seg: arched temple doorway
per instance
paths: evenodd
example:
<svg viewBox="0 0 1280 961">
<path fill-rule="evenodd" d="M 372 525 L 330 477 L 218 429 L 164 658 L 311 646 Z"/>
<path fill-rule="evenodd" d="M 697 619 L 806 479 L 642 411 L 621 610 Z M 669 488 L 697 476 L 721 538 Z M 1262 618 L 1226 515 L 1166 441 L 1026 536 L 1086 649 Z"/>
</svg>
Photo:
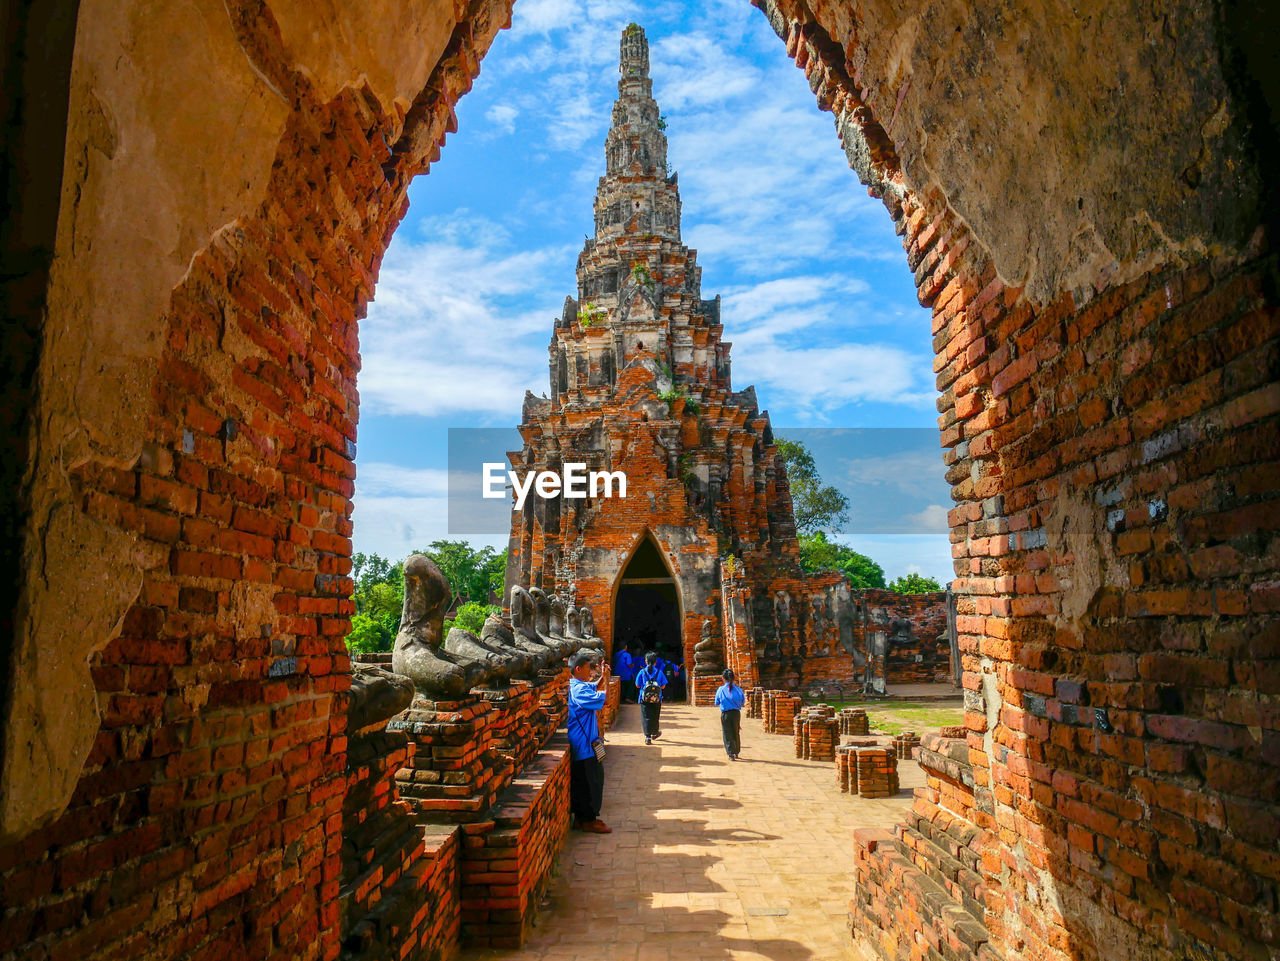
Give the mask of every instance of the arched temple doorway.
<svg viewBox="0 0 1280 961">
<path fill-rule="evenodd" d="M 646 532 L 618 578 L 613 611 L 613 652 L 618 652 L 625 647 L 638 657 L 651 650 L 657 651 L 663 659 L 681 666 L 679 674 L 671 683 L 667 700 L 687 700 L 689 666 L 685 662 L 680 601 L 678 585 L 652 535 Z"/>
</svg>

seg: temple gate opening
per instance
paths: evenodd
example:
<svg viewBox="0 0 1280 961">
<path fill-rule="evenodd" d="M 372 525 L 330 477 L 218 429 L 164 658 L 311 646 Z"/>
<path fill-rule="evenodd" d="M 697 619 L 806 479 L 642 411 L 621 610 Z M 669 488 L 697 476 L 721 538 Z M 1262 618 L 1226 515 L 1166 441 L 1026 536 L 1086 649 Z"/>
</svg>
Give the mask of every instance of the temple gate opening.
<svg viewBox="0 0 1280 961">
<path fill-rule="evenodd" d="M 652 649 L 666 660 L 680 664 L 681 678 L 668 691 L 668 699 L 684 700 L 691 661 L 687 661 L 681 640 L 681 620 L 678 587 L 652 538 L 646 534 L 619 578 L 614 608 L 614 623 L 613 649 L 615 653 L 627 647 L 639 658 Z"/>
</svg>

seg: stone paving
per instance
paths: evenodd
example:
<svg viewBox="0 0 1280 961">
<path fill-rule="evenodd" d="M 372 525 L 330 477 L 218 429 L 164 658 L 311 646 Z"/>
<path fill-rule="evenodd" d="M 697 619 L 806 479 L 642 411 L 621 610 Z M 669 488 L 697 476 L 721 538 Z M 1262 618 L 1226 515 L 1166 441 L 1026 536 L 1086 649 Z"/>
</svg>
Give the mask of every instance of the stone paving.
<svg viewBox="0 0 1280 961">
<path fill-rule="evenodd" d="M 844 927 L 852 888 L 852 833 L 859 826 L 893 826 L 911 804 L 911 789 L 924 783 L 917 763 L 900 761 L 901 791 L 894 799 L 870 800 L 840 794 L 832 763 L 796 760 L 791 736 L 763 735 L 759 719 L 743 719 L 742 759 L 731 763 L 721 748 L 718 710 L 664 704 L 661 740 L 644 746 L 636 705 L 625 705 L 608 740 L 603 818 L 615 829 L 611 835 L 570 834 L 531 940 L 521 951 L 486 950 L 463 953 L 465 961 L 502 958 L 554 961 L 836 961 L 859 959 Z"/>
</svg>

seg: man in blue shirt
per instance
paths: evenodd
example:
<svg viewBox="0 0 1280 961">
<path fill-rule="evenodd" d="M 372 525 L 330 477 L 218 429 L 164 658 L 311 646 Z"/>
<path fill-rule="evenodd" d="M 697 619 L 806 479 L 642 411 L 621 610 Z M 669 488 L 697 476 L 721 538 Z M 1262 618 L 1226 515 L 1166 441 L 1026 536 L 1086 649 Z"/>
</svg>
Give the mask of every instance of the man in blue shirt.
<svg viewBox="0 0 1280 961">
<path fill-rule="evenodd" d="M 745 691 L 734 683 L 735 675 L 731 670 L 725 669 L 722 674 L 724 682 L 716 691 L 714 702 L 721 711 L 723 745 L 730 759 L 737 761 L 740 751 L 741 710 L 745 702 Z"/>
<path fill-rule="evenodd" d="M 593 833 L 611 833 L 611 829 L 599 817 L 602 801 L 604 777 L 603 765 L 595 753 L 595 743 L 600 737 L 597 713 L 605 704 L 610 670 L 607 661 L 602 664 L 599 679 L 594 679 L 594 654 L 581 649 L 569 658 L 570 674 L 568 715 L 566 725 L 571 752 L 570 793 L 571 810 L 579 829 Z"/>
<path fill-rule="evenodd" d="M 616 656 L 615 672 L 622 685 L 622 700 L 635 700 L 635 692 L 633 680 L 637 667 L 633 656 L 628 648 L 624 647 Z"/>
<path fill-rule="evenodd" d="M 646 745 L 661 736 L 659 723 L 663 689 L 668 682 L 664 673 L 658 665 L 658 656 L 656 652 L 650 651 L 645 654 L 646 666 L 636 674 L 635 681 L 641 708 L 642 727 Z"/>
</svg>

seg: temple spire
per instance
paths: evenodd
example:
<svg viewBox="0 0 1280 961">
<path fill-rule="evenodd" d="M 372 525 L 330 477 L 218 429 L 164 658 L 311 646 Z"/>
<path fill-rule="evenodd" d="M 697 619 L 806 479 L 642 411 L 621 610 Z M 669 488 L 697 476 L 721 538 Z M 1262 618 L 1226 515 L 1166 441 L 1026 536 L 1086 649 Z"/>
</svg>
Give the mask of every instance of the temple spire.
<svg viewBox="0 0 1280 961">
<path fill-rule="evenodd" d="M 606 170 L 599 183 L 596 200 L 596 241 L 615 240 L 626 234 L 658 234 L 675 240 L 679 239 L 679 200 L 674 178 L 668 172 L 665 122 L 652 95 L 648 45 L 643 28 L 631 23 L 621 34 L 618 91 L 605 144 Z"/>
<path fill-rule="evenodd" d="M 620 41 L 620 71 L 622 78 L 619 84 L 621 94 L 623 84 L 632 80 L 649 80 L 649 53 L 646 35 L 639 25 L 632 23 L 624 29 Z"/>
</svg>

